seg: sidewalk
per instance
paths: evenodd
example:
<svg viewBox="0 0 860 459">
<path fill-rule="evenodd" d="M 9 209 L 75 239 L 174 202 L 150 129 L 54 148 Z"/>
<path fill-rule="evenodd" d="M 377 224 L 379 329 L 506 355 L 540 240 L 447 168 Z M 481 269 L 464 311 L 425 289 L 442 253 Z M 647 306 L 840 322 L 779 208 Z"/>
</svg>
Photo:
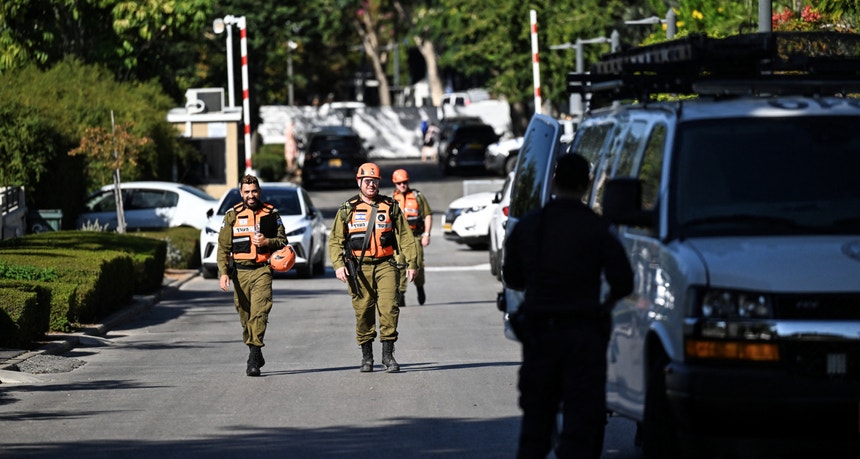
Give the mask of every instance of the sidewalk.
<svg viewBox="0 0 860 459">
<path fill-rule="evenodd" d="M 165 293 L 180 287 L 185 283 L 199 274 L 199 270 L 166 270 L 161 290 L 153 295 L 136 295 L 129 306 L 108 316 L 102 323 L 90 325 L 74 333 L 53 333 L 46 335 L 46 340 L 42 346 L 32 351 L 13 349 L 0 348 L 0 370 L 11 371 L 18 371 L 18 364 L 37 355 L 45 354 L 50 355 L 57 355 L 67 352 L 80 344 L 82 337 L 93 336 L 102 336 L 118 325 L 134 317 L 157 303 Z"/>
</svg>

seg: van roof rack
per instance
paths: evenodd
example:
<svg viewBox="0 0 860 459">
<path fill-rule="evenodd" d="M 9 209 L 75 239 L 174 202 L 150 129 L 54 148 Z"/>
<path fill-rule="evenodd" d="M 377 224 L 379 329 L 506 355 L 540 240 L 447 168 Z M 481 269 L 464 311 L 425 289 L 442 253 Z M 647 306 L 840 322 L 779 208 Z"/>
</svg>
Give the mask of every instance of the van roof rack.
<svg viewBox="0 0 860 459">
<path fill-rule="evenodd" d="M 571 92 L 586 95 L 600 93 L 614 100 L 634 99 L 647 100 L 653 95 L 663 93 L 683 95 L 687 94 L 715 96 L 764 95 L 826 95 L 856 93 L 860 92 L 860 35 L 835 32 L 762 32 L 717 39 L 698 34 L 674 40 L 604 55 L 600 61 L 592 65 L 589 74 L 568 73 L 568 87 Z"/>
</svg>

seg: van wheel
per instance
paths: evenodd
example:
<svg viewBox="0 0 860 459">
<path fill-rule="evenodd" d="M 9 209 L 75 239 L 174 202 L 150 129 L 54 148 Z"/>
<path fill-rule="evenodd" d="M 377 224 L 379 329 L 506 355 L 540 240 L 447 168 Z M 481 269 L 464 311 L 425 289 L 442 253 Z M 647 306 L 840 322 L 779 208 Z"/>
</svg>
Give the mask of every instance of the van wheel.
<svg viewBox="0 0 860 459">
<path fill-rule="evenodd" d="M 644 415 L 643 422 L 639 425 L 636 437 L 642 444 L 645 459 L 673 459 L 679 457 L 677 439 L 674 433 L 674 427 L 669 408 L 666 393 L 665 368 L 668 363 L 668 357 L 662 353 L 652 362 L 648 370 Z"/>
</svg>

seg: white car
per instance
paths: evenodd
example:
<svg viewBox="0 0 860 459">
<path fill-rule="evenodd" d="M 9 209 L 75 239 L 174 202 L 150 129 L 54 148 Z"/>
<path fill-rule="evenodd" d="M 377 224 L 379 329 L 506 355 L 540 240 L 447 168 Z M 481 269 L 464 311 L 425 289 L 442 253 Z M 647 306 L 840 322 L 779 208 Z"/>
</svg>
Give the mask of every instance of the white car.
<svg viewBox="0 0 860 459">
<path fill-rule="evenodd" d="M 325 269 L 327 238 L 328 233 L 321 212 L 313 206 L 312 200 L 306 190 L 297 184 L 283 182 L 261 183 L 261 200 L 272 204 L 276 207 L 284 225 L 288 241 L 295 251 L 296 255 L 295 270 L 300 277 L 309 278 L 323 273 Z M 226 212 L 237 203 L 242 202 L 238 187 L 227 191 L 221 199 L 216 212 L 212 215 L 202 231 L 200 237 L 201 269 L 204 278 L 213 278 L 217 276 L 217 255 L 218 235 Z"/>
<path fill-rule="evenodd" d="M 495 194 L 494 201 L 497 205 L 491 217 L 489 228 L 490 243 L 489 244 L 489 257 L 491 272 L 498 280 L 502 281 L 502 266 L 504 254 L 505 230 L 509 209 L 512 184 L 514 179 L 515 174 L 512 170 L 508 175 L 502 190 Z"/>
<path fill-rule="evenodd" d="M 218 203 L 217 199 L 192 186 L 179 183 L 154 181 L 142 181 L 121 183 L 124 214 L 127 230 L 188 226 L 202 230 L 207 220 L 207 212 L 214 209 Z M 86 200 L 84 208 L 78 215 L 76 227 L 80 229 L 86 226 L 96 224 L 107 230 L 115 230 L 117 226 L 116 202 L 114 192 L 114 185 L 106 185 L 90 195 Z"/>
<path fill-rule="evenodd" d="M 461 197 L 450 203 L 446 212 L 442 218 L 443 232 L 445 239 L 466 245 L 473 249 L 482 249 L 488 246 L 490 239 L 489 233 L 490 219 L 498 204 L 494 203 L 496 192 L 479 192 Z"/>
</svg>

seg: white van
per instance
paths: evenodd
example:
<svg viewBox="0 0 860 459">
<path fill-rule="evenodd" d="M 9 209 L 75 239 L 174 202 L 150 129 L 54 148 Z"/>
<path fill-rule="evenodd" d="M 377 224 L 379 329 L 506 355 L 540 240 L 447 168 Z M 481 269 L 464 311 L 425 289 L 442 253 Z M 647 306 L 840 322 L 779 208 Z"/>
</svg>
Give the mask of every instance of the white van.
<svg viewBox="0 0 860 459">
<path fill-rule="evenodd" d="M 520 152 L 511 200 L 508 232 L 525 212 L 550 200 L 549 183 L 557 156 L 573 152 L 585 156 L 593 166 L 594 183 L 586 202 L 614 223 L 635 271 L 635 293 L 616 304 L 608 353 L 607 408 L 615 414 L 631 418 L 639 425 L 637 436 L 648 458 L 683 456 L 757 457 L 799 454 L 803 457 L 855 457 L 860 453 L 860 137 L 860 99 L 825 94 L 860 91 L 859 36 L 774 33 L 713 40 L 696 36 L 611 55 L 588 75 L 571 77 L 595 98 L 599 89 L 612 87 L 616 95 L 638 94 L 639 104 L 617 104 L 587 112 L 569 147 L 561 144 L 558 123 L 550 117 L 534 116 Z M 849 49 L 854 59 L 835 62 L 792 53 L 796 49 Z M 654 90 L 696 94 L 698 98 L 671 102 L 650 101 Z M 649 59 L 662 66 L 651 72 L 624 72 L 624 66 L 635 61 L 639 71 Z M 509 313 L 517 307 L 521 292 L 505 291 Z M 678 56 L 695 60 L 694 65 L 673 65 Z M 828 46 L 791 46 L 826 39 Z M 793 66 L 794 58 L 815 68 Z"/>
</svg>

